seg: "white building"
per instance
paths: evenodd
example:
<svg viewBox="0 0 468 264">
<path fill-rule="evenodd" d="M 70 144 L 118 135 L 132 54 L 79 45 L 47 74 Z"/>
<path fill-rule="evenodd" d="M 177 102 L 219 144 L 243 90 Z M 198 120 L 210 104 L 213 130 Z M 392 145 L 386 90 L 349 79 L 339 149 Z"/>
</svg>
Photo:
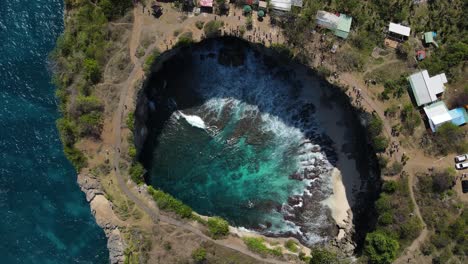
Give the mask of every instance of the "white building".
<svg viewBox="0 0 468 264">
<path fill-rule="evenodd" d="M 411 36 L 410 35 L 411 28 L 404 26 L 403 25 L 390 22 L 389 27 L 389 32 L 390 32 L 407 37 Z"/>
<path fill-rule="evenodd" d="M 424 105 L 433 102 L 439 98 L 437 96 L 444 92 L 445 88 L 444 84 L 447 83 L 447 79 L 444 73 L 431 77 L 429 75 L 427 70 L 424 70 L 411 75 L 408 79 L 410 83 L 412 91 L 418 106 Z"/>
<path fill-rule="evenodd" d="M 441 101 L 432 104 L 428 106 L 424 107 L 424 112 L 425 112 L 428 119 L 429 124 L 433 132 L 436 132 L 437 128 L 443 124 L 452 121 L 452 117 L 450 114 L 448 109 L 443 101 Z"/>
</svg>

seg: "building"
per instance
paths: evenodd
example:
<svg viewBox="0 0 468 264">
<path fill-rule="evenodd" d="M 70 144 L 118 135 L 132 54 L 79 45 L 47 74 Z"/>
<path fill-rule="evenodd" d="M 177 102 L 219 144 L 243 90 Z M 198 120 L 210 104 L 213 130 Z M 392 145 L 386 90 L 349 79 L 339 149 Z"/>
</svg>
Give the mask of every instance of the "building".
<svg viewBox="0 0 468 264">
<path fill-rule="evenodd" d="M 212 8 L 213 6 L 213 0 L 200 0 L 199 3 L 200 7 L 208 8 Z"/>
<path fill-rule="evenodd" d="M 270 3 L 271 8 L 276 9 L 274 10 L 285 11 L 289 11 L 291 10 L 292 2 L 291 0 L 271 0 Z"/>
<path fill-rule="evenodd" d="M 425 32 L 423 36 L 425 43 L 425 44 L 430 45 L 428 44 L 432 44 L 437 47 L 438 47 L 438 45 L 435 41 L 434 38 L 438 35 L 434 32 L 426 32 L 426 34 Z"/>
<path fill-rule="evenodd" d="M 267 9 L 267 2 L 265 1 L 259 1 L 259 9 L 266 11 Z"/>
<path fill-rule="evenodd" d="M 410 31 L 412 30 L 408 27 L 404 26 L 403 25 L 390 22 L 389 27 L 389 32 L 390 37 L 397 38 L 395 39 L 403 40 L 406 38 L 410 36 Z"/>
<path fill-rule="evenodd" d="M 432 131 L 436 132 L 437 128 L 443 124 L 452 120 L 452 118 L 444 102 L 443 101 L 439 101 L 428 106 L 424 107 L 424 111 L 427 117 L 430 126 Z"/>
<path fill-rule="evenodd" d="M 466 124 L 468 121 L 468 115 L 466 109 L 462 107 L 459 107 L 448 111 L 451 117 L 451 122 L 456 125 L 459 126 Z"/>
<path fill-rule="evenodd" d="M 352 18 L 344 14 L 337 15 L 329 12 L 323 11 L 318 11 L 316 17 L 316 21 L 318 26 L 332 30 L 336 36 L 346 39 L 348 36 L 351 28 Z"/>
<path fill-rule="evenodd" d="M 455 125 L 460 126 L 466 124 L 468 120 L 468 114 L 464 108 L 457 108 L 449 110 L 443 101 L 439 101 L 423 108 L 427 118 L 432 131 L 436 132 L 438 127 L 445 123 L 450 122 Z"/>
<path fill-rule="evenodd" d="M 408 79 L 415 99 L 418 106 L 428 104 L 437 100 L 439 95 L 444 92 L 445 88 L 444 84 L 448 82 L 444 73 L 431 77 L 430 77 L 426 69 L 411 75 Z"/>
</svg>

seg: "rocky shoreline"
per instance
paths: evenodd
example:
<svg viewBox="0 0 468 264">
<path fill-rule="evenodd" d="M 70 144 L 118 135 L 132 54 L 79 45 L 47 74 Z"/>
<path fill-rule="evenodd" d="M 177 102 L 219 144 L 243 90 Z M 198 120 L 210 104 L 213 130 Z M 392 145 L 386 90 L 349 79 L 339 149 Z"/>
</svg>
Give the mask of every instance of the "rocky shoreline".
<svg viewBox="0 0 468 264">
<path fill-rule="evenodd" d="M 96 223 L 103 229 L 108 241 L 107 245 L 109 252 L 109 259 L 111 264 L 120 264 L 124 263 L 124 252 L 127 245 L 121 233 L 113 212 L 113 204 L 106 198 L 101 185 L 96 178 L 88 174 L 80 173 L 77 178 L 77 182 L 81 190 L 85 193 L 87 202 L 90 204 L 91 211 L 96 220 Z"/>
<path fill-rule="evenodd" d="M 96 219 L 97 224 L 103 229 L 108 240 L 109 257 L 111 263 L 124 263 L 124 251 L 126 247 L 125 240 L 119 228 L 118 218 L 113 214 L 112 203 L 106 199 L 102 188 L 98 180 L 94 177 L 88 174 L 80 173 L 78 176 L 78 183 L 81 189 L 86 195 L 86 199 L 90 204 L 93 215 Z M 357 246 L 355 239 L 356 232 L 352 210 L 347 210 L 347 218 L 343 220 L 343 223 L 337 223 L 334 228 L 336 235 L 334 239 L 330 241 L 330 245 L 336 248 L 348 256 L 352 256 Z M 140 152 L 148 134 L 148 129 L 146 123 L 148 116 L 148 108 L 141 108 L 139 103 L 135 110 L 136 121 L 135 124 L 135 145 Z M 152 72 L 156 71 L 162 67 L 165 61 L 176 55 L 180 52 L 180 47 L 163 53 L 156 63 L 153 67 Z M 294 174 L 289 177 L 299 180 L 313 180 L 318 172 L 316 169 L 308 171 L 306 174 Z M 268 57 L 273 58 L 275 52 L 269 48 L 263 47 L 258 44 L 249 43 L 247 44 Z M 144 105 L 148 105 L 148 98 L 141 94 L 146 84 L 143 84 L 143 88 L 138 91 L 138 97 Z M 300 202 L 304 202 L 296 197 L 291 197 L 288 203 L 289 207 L 293 208 Z M 319 148 L 312 149 L 315 151 L 325 151 L 330 154 L 334 149 L 327 149 L 323 150 Z M 332 155 L 329 155 L 332 159 L 336 158 Z M 287 211 L 289 208 L 281 208 Z M 294 236 L 300 240 L 300 237 Z"/>
</svg>

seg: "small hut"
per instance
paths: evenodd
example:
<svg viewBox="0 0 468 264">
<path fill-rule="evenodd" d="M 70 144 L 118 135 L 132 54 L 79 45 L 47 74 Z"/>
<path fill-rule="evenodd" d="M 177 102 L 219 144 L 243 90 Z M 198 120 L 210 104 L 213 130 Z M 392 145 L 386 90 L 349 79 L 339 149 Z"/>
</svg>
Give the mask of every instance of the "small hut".
<svg viewBox="0 0 468 264">
<path fill-rule="evenodd" d="M 425 34 L 424 32 L 423 38 L 425 42 L 425 44 L 429 45 L 432 44 L 436 47 L 438 47 L 438 45 L 434 39 L 437 35 L 437 33 L 435 32 L 426 32 Z"/>
</svg>

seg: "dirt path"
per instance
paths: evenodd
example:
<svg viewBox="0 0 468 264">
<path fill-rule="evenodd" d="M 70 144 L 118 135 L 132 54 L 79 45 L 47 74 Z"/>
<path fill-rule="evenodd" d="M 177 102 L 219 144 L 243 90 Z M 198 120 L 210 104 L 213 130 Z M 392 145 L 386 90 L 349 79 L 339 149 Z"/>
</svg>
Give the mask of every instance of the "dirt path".
<svg viewBox="0 0 468 264">
<path fill-rule="evenodd" d="M 136 11 L 140 8 L 134 8 L 134 20 L 129 47 L 131 60 L 134 65 L 133 69 L 126 81 L 118 85 L 121 88 L 119 92 L 120 96 L 119 103 L 113 119 L 113 133 L 112 137 L 114 140 L 113 146 L 114 150 L 113 161 L 114 171 L 116 175 L 118 185 L 121 191 L 132 201 L 147 214 L 149 215 L 154 222 L 162 222 L 170 224 L 191 232 L 203 239 L 224 247 L 234 250 L 263 262 L 272 263 L 285 263 L 274 259 L 264 258 L 250 251 L 246 247 L 224 240 L 215 240 L 204 234 L 198 229 L 191 225 L 165 215 L 160 214 L 158 209 L 150 208 L 147 203 L 139 199 L 130 189 L 126 182 L 126 178 L 122 175 L 119 167 L 120 159 L 120 152 L 122 136 L 122 119 L 126 115 L 124 107 L 126 102 L 130 101 L 135 88 L 135 84 L 144 76 L 144 72 L 138 59 L 135 55 L 138 46 L 141 33 L 142 19 L 141 13 Z"/>
</svg>

